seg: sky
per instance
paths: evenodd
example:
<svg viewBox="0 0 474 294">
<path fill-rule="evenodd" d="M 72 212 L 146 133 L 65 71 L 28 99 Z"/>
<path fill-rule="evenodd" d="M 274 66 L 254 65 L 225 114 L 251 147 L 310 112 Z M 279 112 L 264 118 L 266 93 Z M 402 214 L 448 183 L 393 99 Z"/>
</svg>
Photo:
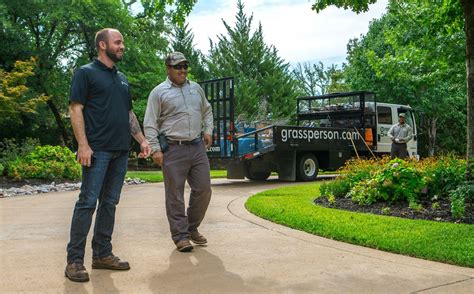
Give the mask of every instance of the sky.
<svg viewBox="0 0 474 294">
<path fill-rule="evenodd" d="M 302 62 L 323 62 L 326 67 L 332 64 L 340 65 L 345 61 L 347 44 L 350 39 L 357 38 L 368 31 L 369 22 L 382 16 L 385 12 L 388 0 L 380 0 L 370 6 L 369 11 L 358 15 L 349 10 L 340 9 L 330 6 L 318 14 L 310 8 L 314 1 L 304 0 L 242 0 L 244 7 L 244 13 L 249 17 L 253 14 L 253 27 L 261 23 L 265 41 L 267 45 L 274 45 L 278 51 L 280 57 L 293 65 Z M 235 16 L 237 12 L 237 0 L 198 0 L 187 20 L 194 36 L 194 45 L 206 55 L 210 46 L 209 38 L 214 42 L 218 40 L 217 36 L 222 34 L 227 35 L 222 19 L 233 28 L 235 23 Z"/>
</svg>

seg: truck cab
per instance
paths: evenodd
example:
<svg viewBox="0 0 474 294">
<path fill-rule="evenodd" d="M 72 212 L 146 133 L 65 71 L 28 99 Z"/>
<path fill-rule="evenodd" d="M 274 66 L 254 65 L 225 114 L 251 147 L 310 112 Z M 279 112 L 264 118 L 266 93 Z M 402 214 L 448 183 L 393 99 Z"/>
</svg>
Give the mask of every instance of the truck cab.
<svg viewBox="0 0 474 294">
<path fill-rule="evenodd" d="M 414 113 L 411 107 L 397 104 L 382 103 L 380 101 L 377 105 L 377 148 L 373 151 L 379 154 L 389 154 L 390 152 L 392 142 L 388 136 L 388 132 L 391 127 L 398 122 L 398 116 L 401 112 L 406 114 L 406 122 L 413 130 L 413 139 L 407 143 L 407 149 L 410 157 L 419 158 L 417 150 L 417 134 L 416 123 Z"/>
</svg>

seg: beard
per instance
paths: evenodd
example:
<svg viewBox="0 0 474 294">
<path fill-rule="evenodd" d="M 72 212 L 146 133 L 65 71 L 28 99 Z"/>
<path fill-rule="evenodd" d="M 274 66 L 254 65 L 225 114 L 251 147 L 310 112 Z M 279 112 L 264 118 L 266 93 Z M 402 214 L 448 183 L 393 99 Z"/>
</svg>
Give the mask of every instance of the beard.
<svg viewBox="0 0 474 294">
<path fill-rule="evenodd" d="M 107 47 L 106 52 L 105 50 L 107 56 L 115 63 L 116 63 L 122 60 L 122 56 L 118 56 L 118 55 L 108 48 Z"/>
</svg>

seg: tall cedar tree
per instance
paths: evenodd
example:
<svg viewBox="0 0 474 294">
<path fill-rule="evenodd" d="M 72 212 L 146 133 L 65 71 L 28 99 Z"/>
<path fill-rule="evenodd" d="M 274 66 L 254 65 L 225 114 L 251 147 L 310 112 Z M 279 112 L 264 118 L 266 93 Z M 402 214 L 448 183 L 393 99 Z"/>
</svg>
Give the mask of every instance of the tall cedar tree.
<svg viewBox="0 0 474 294">
<path fill-rule="evenodd" d="M 238 1 L 235 27 L 233 28 L 224 21 L 222 21 L 227 31 L 227 35 L 218 35 L 218 41 L 215 45 L 211 40 L 209 59 L 209 70 L 215 78 L 234 76 L 236 80 L 235 96 L 236 100 L 236 117 L 243 117 L 249 120 L 259 120 L 271 118 L 286 118 L 291 116 L 295 110 L 297 92 L 296 84 L 291 75 L 288 64 L 279 57 L 276 47 L 265 45 L 261 23 L 252 34 L 252 24 L 253 16 L 247 17 L 243 11 L 244 7 L 241 1 Z"/>
</svg>

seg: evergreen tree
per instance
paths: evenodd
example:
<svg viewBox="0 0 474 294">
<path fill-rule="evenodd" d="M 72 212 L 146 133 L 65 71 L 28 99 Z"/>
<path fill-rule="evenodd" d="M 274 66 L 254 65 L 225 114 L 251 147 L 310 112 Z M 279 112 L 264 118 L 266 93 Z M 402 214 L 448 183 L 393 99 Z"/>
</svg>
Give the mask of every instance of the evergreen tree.
<svg viewBox="0 0 474 294">
<path fill-rule="evenodd" d="M 233 28 L 224 21 L 222 21 L 227 31 L 227 36 L 223 35 L 218 36 L 218 41 L 215 45 L 211 40 L 211 46 L 209 60 L 209 71 L 216 78 L 232 76 L 236 79 L 235 95 L 236 99 L 236 116 L 244 116 L 249 120 L 258 120 L 272 118 L 287 118 L 295 112 L 297 89 L 295 81 L 291 75 L 288 64 L 278 56 L 277 48 L 265 44 L 261 24 L 252 34 L 251 29 L 253 16 L 247 17 L 243 11 L 244 6 L 240 0 L 237 4 L 238 11 L 236 17 L 235 27 Z"/>
</svg>

